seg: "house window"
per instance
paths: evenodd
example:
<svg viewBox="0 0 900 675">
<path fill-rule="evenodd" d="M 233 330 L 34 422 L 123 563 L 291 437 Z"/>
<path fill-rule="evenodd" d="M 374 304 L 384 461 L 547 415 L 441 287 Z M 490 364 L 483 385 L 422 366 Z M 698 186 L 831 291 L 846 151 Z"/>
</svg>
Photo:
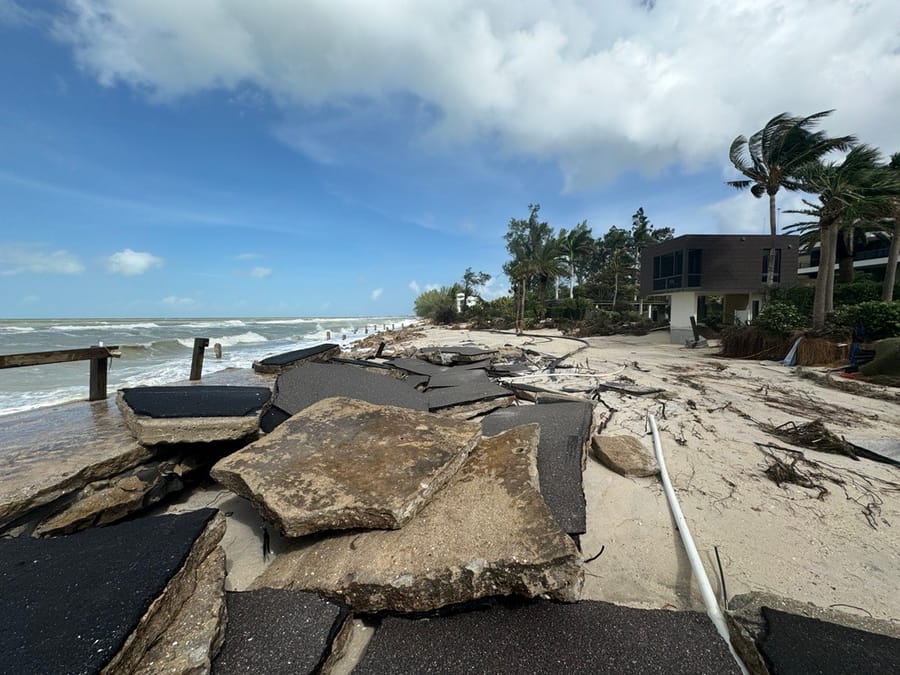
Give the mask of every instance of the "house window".
<svg viewBox="0 0 900 675">
<path fill-rule="evenodd" d="M 659 256 L 655 256 L 653 262 L 653 290 L 657 291 L 683 287 L 683 251 L 676 251 Z"/>
<path fill-rule="evenodd" d="M 775 249 L 775 263 L 773 280 L 776 284 L 780 282 L 781 262 L 781 249 Z M 763 250 L 762 261 L 762 282 L 766 283 L 767 279 L 769 260 L 769 248 Z"/>
<path fill-rule="evenodd" d="M 701 286 L 702 280 L 702 249 L 688 249 L 687 254 L 687 287 L 697 287 Z"/>
</svg>

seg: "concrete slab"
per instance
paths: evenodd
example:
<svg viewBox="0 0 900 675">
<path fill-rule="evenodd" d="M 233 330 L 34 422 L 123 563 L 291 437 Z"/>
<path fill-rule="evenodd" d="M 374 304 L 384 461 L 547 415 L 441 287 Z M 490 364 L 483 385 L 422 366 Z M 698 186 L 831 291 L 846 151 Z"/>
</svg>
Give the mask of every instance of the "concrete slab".
<svg viewBox="0 0 900 675">
<path fill-rule="evenodd" d="M 805 675 L 812 672 L 826 675 L 898 673 L 900 669 L 900 640 L 839 625 L 763 607 L 762 613 L 767 625 L 766 633 L 757 644 L 771 672 L 780 675 Z"/>
<path fill-rule="evenodd" d="M 428 411 L 428 406 L 422 394 L 406 382 L 370 372 L 365 369 L 343 364 L 306 363 L 282 373 L 278 379 L 274 404 L 283 411 L 292 415 L 325 398 L 340 396 L 362 400 L 374 404 L 395 406 L 416 410 Z"/>
<path fill-rule="evenodd" d="M 603 435 L 597 434 L 592 438 L 591 447 L 591 453 L 594 459 L 615 472 L 625 476 L 649 477 L 660 473 L 659 467 L 653 454 L 635 437 L 622 435 Z"/>
<path fill-rule="evenodd" d="M 537 459 L 541 493 L 561 528 L 570 535 L 580 535 L 586 531 L 586 504 L 582 483 L 584 446 L 590 436 L 593 406 L 586 402 L 558 402 L 535 405 L 512 406 L 492 413 L 482 420 L 483 433 L 490 436 L 521 424 L 536 423 L 542 427 Z"/>
<path fill-rule="evenodd" d="M 400 528 L 409 521 L 436 492 L 459 470 L 480 437 L 480 424 L 450 420 L 433 414 L 339 397 L 322 400 L 290 418 L 270 434 L 215 464 L 210 476 L 234 492 L 252 501 L 263 517 L 273 523 L 287 536 L 299 536 L 323 530 L 362 528 Z"/>
<path fill-rule="evenodd" d="M 138 662 L 172 622 L 179 609 L 195 590 L 197 569 L 216 547 L 225 529 L 224 519 L 215 509 L 206 509 L 189 514 L 146 518 L 53 539 L 0 539 L 0 653 L 7 664 L 15 664 L 15 672 L 94 672 L 106 667 L 113 672 L 133 672 Z"/>
<path fill-rule="evenodd" d="M 125 423 L 138 442 L 146 446 L 187 443 L 211 443 L 241 439 L 258 433 L 260 412 L 271 396 L 271 391 L 265 387 L 211 386 L 174 386 L 144 387 L 119 390 L 116 401 Z"/>
<path fill-rule="evenodd" d="M 316 672 L 330 650 L 332 641 L 347 617 L 346 609 L 315 594 L 277 589 L 260 589 L 255 591 L 227 593 L 228 625 L 224 644 L 213 666 L 213 673 L 225 675 L 233 673 L 259 673 L 291 675 Z"/>
<path fill-rule="evenodd" d="M 426 619 L 385 617 L 374 635 L 354 673 L 369 675 L 405 673 L 559 673 L 591 675 L 605 673 L 644 675 L 654 673 L 694 675 L 740 673 L 726 646 L 707 617 L 700 613 L 634 609 L 601 602 L 562 604 L 540 601 L 519 606 L 502 606 Z"/>
<path fill-rule="evenodd" d="M 341 350 L 339 344 L 326 343 L 303 349 L 291 351 L 267 357 L 259 361 L 254 361 L 252 365 L 254 371 L 261 373 L 279 373 L 304 361 L 318 361 L 327 360 L 332 357 L 340 354 Z"/>
<path fill-rule="evenodd" d="M 895 465 L 900 467 L 900 439 L 847 439 L 847 442 L 853 445 L 859 455 L 872 460 Z"/>
<path fill-rule="evenodd" d="M 403 529 L 350 533 L 312 542 L 298 542 L 294 549 L 281 554 L 257 580 L 253 586 L 317 591 L 343 600 L 355 611 L 368 612 L 387 610 L 406 612 L 426 611 L 487 596 L 519 594 L 530 597 L 545 595 L 570 602 L 579 598 L 583 579 L 581 562 L 572 540 L 559 529 L 537 488 L 536 456 L 539 427 L 531 424 L 488 439 L 483 438 L 459 473 Z"/>
<path fill-rule="evenodd" d="M 429 409 L 433 412 L 438 410 L 497 398 L 510 396 L 512 393 L 509 389 L 491 382 L 485 375 L 484 378 L 473 382 L 456 386 L 425 391 L 424 397 Z"/>
<path fill-rule="evenodd" d="M 8 415 L 0 416 L 0 532 L 36 510 L 71 495 L 92 481 L 109 478 L 150 460 L 155 456 L 154 451 L 138 444 L 126 427 L 112 399 L 94 402 L 77 402 Z"/>
<path fill-rule="evenodd" d="M 421 357 L 432 362 L 440 365 L 463 364 L 490 359 L 498 354 L 498 350 L 489 348 L 470 346 L 440 346 L 442 347 L 423 348 L 419 349 L 418 354 Z"/>
</svg>

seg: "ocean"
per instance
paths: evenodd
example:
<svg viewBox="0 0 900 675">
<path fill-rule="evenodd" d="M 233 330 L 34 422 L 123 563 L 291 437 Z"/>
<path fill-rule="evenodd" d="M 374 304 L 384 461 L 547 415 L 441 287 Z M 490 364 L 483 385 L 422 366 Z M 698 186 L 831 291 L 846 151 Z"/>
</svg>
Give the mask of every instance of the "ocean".
<svg viewBox="0 0 900 675">
<path fill-rule="evenodd" d="M 411 317 L 382 316 L 345 318 L 99 319 L 0 320 L 0 355 L 85 347 L 94 345 L 119 346 L 123 356 L 109 360 L 108 391 L 112 392 L 121 387 L 169 383 L 188 379 L 194 338 L 209 338 L 210 345 L 205 354 L 203 373 L 208 374 L 231 367 L 249 368 L 253 361 L 272 355 L 325 342 L 329 330 L 332 341 L 345 347 L 375 330 L 409 325 L 416 320 Z M 89 361 L 38 366 L 0 369 L 0 415 L 56 404 L 70 400 L 88 399 Z M 222 359 L 215 359 L 214 343 L 221 343 L 223 350 Z"/>
</svg>

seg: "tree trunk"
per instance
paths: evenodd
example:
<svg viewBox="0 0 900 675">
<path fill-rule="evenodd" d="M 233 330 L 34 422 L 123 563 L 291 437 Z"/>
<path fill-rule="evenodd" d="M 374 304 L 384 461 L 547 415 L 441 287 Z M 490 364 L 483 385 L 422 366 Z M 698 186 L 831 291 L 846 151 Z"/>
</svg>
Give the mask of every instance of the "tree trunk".
<svg viewBox="0 0 900 675">
<path fill-rule="evenodd" d="M 524 277 L 517 285 L 519 289 L 519 293 L 516 299 L 516 312 L 515 329 L 517 334 L 521 334 L 523 331 L 524 309 L 525 281 L 524 283 Z"/>
<path fill-rule="evenodd" d="M 617 270 L 614 276 L 614 289 L 612 301 L 612 309 L 614 312 L 616 308 L 618 289 L 618 281 L 619 275 Z"/>
<path fill-rule="evenodd" d="M 574 294 L 574 260 L 570 259 L 569 268 L 569 298 L 573 300 Z"/>
<path fill-rule="evenodd" d="M 839 229 L 835 224 L 831 229 L 831 241 L 830 245 L 831 251 L 831 257 L 828 266 L 828 283 L 825 296 L 826 304 L 825 308 L 826 314 L 834 312 L 834 306 L 833 302 L 834 298 L 835 268 L 837 248 L 837 243 L 839 235 Z"/>
<path fill-rule="evenodd" d="M 894 229 L 889 251 L 888 259 L 882 291 L 882 300 L 889 302 L 893 300 L 893 294 L 896 281 L 896 273 L 898 262 L 898 258 L 900 258 L 900 208 L 895 213 Z"/>
<path fill-rule="evenodd" d="M 854 228 L 851 226 L 838 234 L 837 240 L 836 255 L 839 265 L 839 280 L 843 283 L 849 283 L 853 281 L 854 277 Z"/>
<path fill-rule="evenodd" d="M 776 247 L 777 225 L 776 216 L 775 195 L 773 192 L 769 197 L 770 230 L 772 238 L 771 244 L 769 252 L 768 266 L 766 278 L 766 286 L 768 290 L 774 286 L 775 263 Z"/>
<path fill-rule="evenodd" d="M 827 273 L 828 261 L 833 259 L 833 253 L 831 249 L 831 231 L 833 223 L 820 220 L 819 228 L 820 240 L 820 259 L 816 278 L 813 311 L 813 329 L 820 329 L 824 327 L 826 308 L 826 297 L 828 285 L 828 277 Z"/>
</svg>

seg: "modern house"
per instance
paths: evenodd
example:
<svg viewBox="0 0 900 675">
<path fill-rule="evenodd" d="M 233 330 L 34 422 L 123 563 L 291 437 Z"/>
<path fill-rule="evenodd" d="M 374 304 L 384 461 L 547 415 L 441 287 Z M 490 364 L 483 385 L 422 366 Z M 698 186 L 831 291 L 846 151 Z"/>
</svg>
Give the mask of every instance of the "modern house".
<svg viewBox="0 0 900 675">
<path fill-rule="evenodd" d="M 875 280 L 880 281 L 884 279 L 887 266 L 891 237 L 890 233 L 879 231 L 865 232 L 862 241 L 858 241 L 853 252 L 853 270 L 870 273 Z M 801 253 L 799 257 L 799 275 L 812 279 L 817 276 L 820 259 L 820 249 L 817 242 L 811 249 Z"/>
<path fill-rule="evenodd" d="M 772 242 L 772 235 L 684 235 L 642 250 L 640 287 L 642 296 L 670 296 L 670 333 L 673 344 L 693 338 L 690 317 L 698 315 L 708 296 L 721 296 L 723 306 L 723 322 L 728 323 L 734 319 L 744 322 L 752 320 L 759 312 L 764 302 L 769 253 Z M 778 235 L 775 239 L 775 283 L 791 285 L 797 282 L 799 237 L 794 235 Z"/>
</svg>

